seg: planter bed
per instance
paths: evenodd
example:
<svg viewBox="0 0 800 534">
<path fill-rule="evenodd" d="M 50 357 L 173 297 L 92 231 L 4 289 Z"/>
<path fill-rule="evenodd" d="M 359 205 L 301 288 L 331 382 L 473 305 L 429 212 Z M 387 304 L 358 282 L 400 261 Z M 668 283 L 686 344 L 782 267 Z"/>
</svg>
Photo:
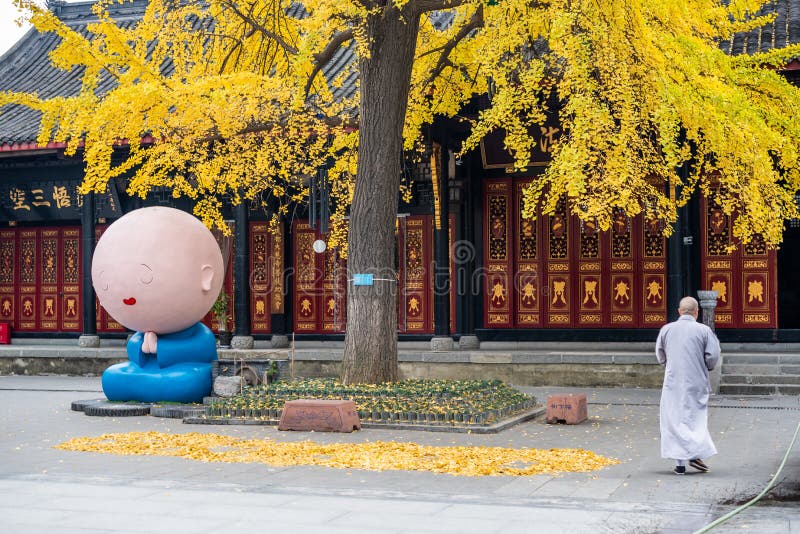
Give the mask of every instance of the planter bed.
<svg viewBox="0 0 800 534">
<path fill-rule="evenodd" d="M 258 421 L 250 424 L 276 424 L 286 401 L 301 399 L 347 399 L 355 402 L 360 420 L 365 427 L 421 428 L 426 429 L 457 427 L 467 429 L 482 427 L 487 428 L 535 411 L 536 400 L 497 380 L 412 380 L 374 385 L 370 384 L 343 385 L 331 379 L 316 379 L 291 382 L 279 382 L 272 384 L 246 388 L 243 394 L 229 398 L 206 398 L 205 422 L 212 424 L 216 421 Z"/>
</svg>

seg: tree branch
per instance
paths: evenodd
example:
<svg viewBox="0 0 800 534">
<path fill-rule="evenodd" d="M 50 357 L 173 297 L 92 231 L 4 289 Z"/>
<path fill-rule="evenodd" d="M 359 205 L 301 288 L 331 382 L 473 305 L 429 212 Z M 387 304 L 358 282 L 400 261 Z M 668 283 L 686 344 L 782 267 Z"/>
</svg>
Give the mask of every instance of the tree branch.
<svg viewBox="0 0 800 534">
<path fill-rule="evenodd" d="M 242 20 L 249 24 L 267 37 L 274 40 L 277 43 L 288 53 L 294 55 L 298 53 L 297 49 L 291 45 L 281 36 L 264 26 L 252 17 L 244 13 L 238 8 L 234 2 L 226 1 L 225 4 L 232 12 Z"/>
<path fill-rule="evenodd" d="M 417 0 L 413 5 L 413 9 L 418 13 L 422 13 L 453 8 L 465 4 L 469 0 Z"/>
<path fill-rule="evenodd" d="M 261 133 L 269 131 L 284 126 L 280 120 L 276 122 L 263 122 L 253 123 L 236 132 L 233 136 Z M 358 128 L 357 124 L 338 117 L 325 117 L 320 119 L 322 123 L 331 128 Z M 213 132 L 213 131 L 204 137 L 200 137 L 196 139 L 196 143 L 210 143 L 227 139 L 228 137 Z"/>
<path fill-rule="evenodd" d="M 432 83 L 441 73 L 445 67 L 452 64 L 449 59 L 449 56 L 455 47 L 475 29 L 482 27 L 484 22 L 483 17 L 483 6 L 479 5 L 475 12 L 467 23 L 446 43 L 442 46 L 427 52 L 418 57 L 423 57 L 428 54 L 442 51 L 436 65 L 426 80 L 424 84 L 426 86 Z"/>
<path fill-rule="evenodd" d="M 353 38 L 353 31 L 349 29 L 344 31 L 336 33 L 331 40 L 326 46 L 324 50 L 314 56 L 315 62 L 314 68 L 310 74 L 305 87 L 305 96 L 307 97 L 312 86 L 314 79 L 323 67 L 331 60 L 333 56 L 343 43 L 347 42 Z"/>
</svg>

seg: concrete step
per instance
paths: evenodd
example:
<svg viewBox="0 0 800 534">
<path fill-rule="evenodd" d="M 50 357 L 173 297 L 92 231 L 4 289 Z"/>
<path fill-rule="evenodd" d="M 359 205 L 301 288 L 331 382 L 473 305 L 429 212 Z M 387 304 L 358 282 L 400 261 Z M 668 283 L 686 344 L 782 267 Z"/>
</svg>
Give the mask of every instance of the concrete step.
<svg viewBox="0 0 800 534">
<path fill-rule="evenodd" d="M 734 375 L 722 375 L 720 384 L 733 385 L 748 384 L 783 385 L 800 385 L 800 376 L 794 375 L 745 375 L 738 374 Z"/>
<path fill-rule="evenodd" d="M 800 384 L 724 384 L 720 384 L 720 394 L 725 395 L 761 395 L 765 396 L 774 395 L 800 395 Z"/>
<path fill-rule="evenodd" d="M 775 384 L 767 385 L 762 384 L 760 385 L 748 385 L 740 384 L 738 385 L 720 384 L 720 394 L 727 395 L 773 395 L 778 393 L 778 388 Z"/>
<path fill-rule="evenodd" d="M 723 376 L 728 375 L 775 375 L 800 376 L 800 365 L 782 364 L 775 363 L 771 364 L 733 363 L 726 359 L 724 359 L 721 372 Z"/>
<path fill-rule="evenodd" d="M 723 353 L 766 353 L 770 354 L 779 353 L 792 353 L 800 354 L 800 343 L 722 343 L 721 346 Z"/>
<path fill-rule="evenodd" d="M 775 353 L 723 353 L 723 362 L 733 364 L 769 364 L 792 365 L 800 365 L 800 354 L 794 353 L 779 354 Z"/>
<path fill-rule="evenodd" d="M 781 374 L 779 364 L 739 364 L 729 363 L 724 359 L 721 372 L 723 376 L 728 375 L 777 375 Z"/>
</svg>

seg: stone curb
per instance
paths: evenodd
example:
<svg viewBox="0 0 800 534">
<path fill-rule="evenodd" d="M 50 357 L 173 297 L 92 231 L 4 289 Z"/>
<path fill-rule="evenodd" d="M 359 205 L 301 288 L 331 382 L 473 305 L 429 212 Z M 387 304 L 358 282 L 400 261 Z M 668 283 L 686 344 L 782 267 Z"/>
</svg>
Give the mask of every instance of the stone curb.
<svg viewBox="0 0 800 534">
<path fill-rule="evenodd" d="M 496 434 L 514 426 L 537 418 L 543 415 L 546 411 L 544 407 L 540 406 L 517 415 L 500 421 L 492 425 L 436 425 L 389 423 L 361 422 L 362 429 L 373 429 L 406 430 L 436 432 L 485 434 Z M 255 419 L 241 418 L 211 419 L 204 417 L 187 417 L 182 422 L 186 424 L 219 425 L 246 425 L 277 426 L 279 420 L 269 419 Z"/>
</svg>

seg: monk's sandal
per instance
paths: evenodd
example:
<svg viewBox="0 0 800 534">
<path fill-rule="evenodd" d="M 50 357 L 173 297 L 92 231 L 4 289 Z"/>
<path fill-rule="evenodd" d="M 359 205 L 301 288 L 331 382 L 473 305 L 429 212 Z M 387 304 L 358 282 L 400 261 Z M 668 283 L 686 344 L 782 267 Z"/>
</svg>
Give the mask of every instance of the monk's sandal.
<svg viewBox="0 0 800 534">
<path fill-rule="evenodd" d="M 690 460 L 689 465 L 694 468 L 702 472 L 707 472 L 709 471 L 709 467 L 700 459 L 692 459 L 694 460 Z"/>
</svg>

